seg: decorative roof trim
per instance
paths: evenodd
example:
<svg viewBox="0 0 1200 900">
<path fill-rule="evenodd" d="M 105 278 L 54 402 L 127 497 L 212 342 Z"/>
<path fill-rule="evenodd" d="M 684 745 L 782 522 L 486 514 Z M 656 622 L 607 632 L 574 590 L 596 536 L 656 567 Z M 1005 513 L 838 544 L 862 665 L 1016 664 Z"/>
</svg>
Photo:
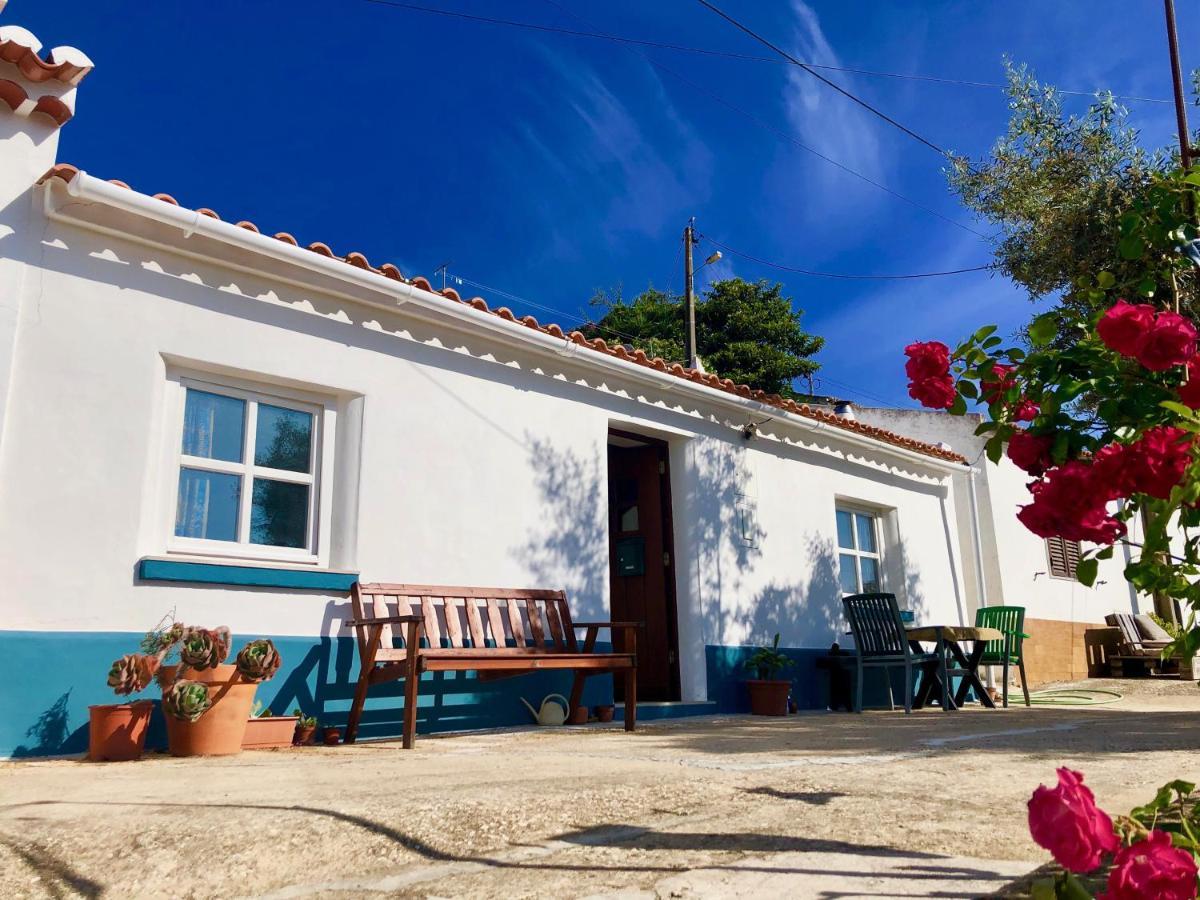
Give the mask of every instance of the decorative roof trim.
<svg viewBox="0 0 1200 900">
<path fill-rule="evenodd" d="M 0 26 L 0 59 L 16 66 L 29 81 L 39 83 L 54 80 L 73 86 L 78 85 L 94 67 L 94 63 L 81 51 L 74 47 L 62 46 L 51 49 L 48 60 L 38 56 L 43 45 L 31 32 L 17 25 Z"/>
<path fill-rule="evenodd" d="M 850 433 L 915 453 L 958 465 L 967 465 L 967 458 L 946 448 L 902 436 L 887 430 L 852 420 L 773 394 L 674 363 L 668 363 L 660 357 L 651 357 L 639 349 L 630 350 L 622 345 L 610 346 L 601 338 L 589 339 L 580 331 L 565 332 L 558 324 L 541 325 L 533 316 L 518 317 L 506 307 L 491 308 L 481 296 L 465 300 L 451 287 L 437 292 L 423 276 L 405 278 L 394 264 L 386 263 L 376 267 L 362 253 L 336 254 L 325 243 L 315 242 L 306 246 L 309 251 L 392 281 L 398 281 L 452 303 L 464 305 L 580 347 L 657 371 L 710 389 L 753 401 Z M 57 164 L 39 180 L 39 185 L 55 178 L 69 185 L 81 170 L 68 164 Z M 280 232 L 273 235 L 275 239 L 293 246 L 300 246 L 289 233 Z M 236 226 L 267 236 L 253 222 L 237 221 Z M 152 198 L 171 205 L 179 205 L 171 195 L 157 194 Z M 203 207 L 195 212 L 220 221 L 216 212 Z M 109 180 L 111 184 L 129 190 L 124 182 Z"/>
<path fill-rule="evenodd" d="M 46 95 L 36 99 L 32 98 L 20 84 L 7 79 L 0 79 L 0 98 L 15 114 L 27 117 L 36 113 L 49 117 L 59 128 L 73 117 L 72 109 L 60 98 L 52 95 Z"/>
</svg>

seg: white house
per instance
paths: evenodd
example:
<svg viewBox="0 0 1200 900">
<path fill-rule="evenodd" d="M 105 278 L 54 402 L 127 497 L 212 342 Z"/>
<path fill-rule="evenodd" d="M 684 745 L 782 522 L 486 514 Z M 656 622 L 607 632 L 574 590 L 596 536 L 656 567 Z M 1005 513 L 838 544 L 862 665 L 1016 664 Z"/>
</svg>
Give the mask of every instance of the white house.
<svg viewBox="0 0 1200 900">
<path fill-rule="evenodd" d="M 87 704 L 113 701 L 104 681 L 109 663 L 170 611 L 187 623 L 230 626 L 238 637 L 271 636 L 282 650 L 285 668 L 259 694 L 278 712 L 301 706 L 336 724 L 348 708 L 359 666 L 343 624 L 353 579 L 567 589 L 577 618 L 644 618 L 639 681 L 646 714 L 740 709 L 745 647 L 778 633 L 800 662 L 793 674 L 801 705 L 825 705 L 812 657 L 842 635 L 841 594 L 876 587 L 895 592 L 918 620 L 952 624 L 971 620 L 976 603 L 966 459 L 952 449 L 787 401 L 496 309 L 398 269 L 203 208 L 204 199 L 143 192 L 120 182 L 57 159 L 57 142 L 91 62 L 79 51 L 61 47 L 44 56 L 33 34 L 0 27 L 0 513 L 0 674 L 0 755 L 59 753 L 83 749 Z M 541 697 L 553 684 L 546 676 L 483 684 L 466 675 L 441 679 L 422 694 L 422 730 L 524 721 L 517 695 Z M 397 733 L 400 701 L 385 694 L 370 699 L 363 735 Z M 595 678 L 595 698 L 612 693 L 611 682 Z"/>
</svg>

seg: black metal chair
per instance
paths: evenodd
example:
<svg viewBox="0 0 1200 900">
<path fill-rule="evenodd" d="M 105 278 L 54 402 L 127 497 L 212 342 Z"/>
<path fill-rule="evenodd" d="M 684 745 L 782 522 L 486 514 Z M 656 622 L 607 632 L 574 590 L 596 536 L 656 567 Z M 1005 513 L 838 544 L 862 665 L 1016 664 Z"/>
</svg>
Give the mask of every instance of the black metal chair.
<svg viewBox="0 0 1200 900">
<path fill-rule="evenodd" d="M 857 679 L 855 689 L 854 712 L 862 713 L 864 670 L 869 667 L 883 668 L 888 687 L 891 709 L 895 709 L 889 669 L 902 666 L 905 673 L 905 712 L 911 714 L 916 685 L 915 675 L 918 671 L 928 678 L 940 676 L 942 708 L 947 708 L 947 679 L 944 654 L 939 646 L 938 652 L 928 653 L 914 650 L 908 638 L 895 595 L 887 592 L 845 596 L 842 602 L 855 644 Z"/>
</svg>

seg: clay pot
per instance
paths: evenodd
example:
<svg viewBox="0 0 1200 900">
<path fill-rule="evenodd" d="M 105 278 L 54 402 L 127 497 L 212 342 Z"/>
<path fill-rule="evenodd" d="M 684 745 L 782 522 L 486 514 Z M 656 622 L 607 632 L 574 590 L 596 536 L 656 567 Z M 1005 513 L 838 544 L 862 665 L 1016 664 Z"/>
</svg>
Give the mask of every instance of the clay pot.
<svg viewBox="0 0 1200 900">
<path fill-rule="evenodd" d="M 130 761 L 140 759 L 143 753 L 146 735 L 154 705 L 153 700 L 144 700 L 125 704 L 96 705 L 89 707 L 89 745 L 88 758 L 93 761 Z"/>
<path fill-rule="evenodd" d="M 572 712 L 569 719 L 569 724 L 574 725 L 583 725 L 588 723 L 589 717 L 589 709 L 585 706 L 577 706 Z"/>
<path fill-rule="evenodd" d="M 248 720 L 242 742 L 242 749 L 271 749 L 288 747 L 292 746 L 298 716 L 280 716 L 278 717 L 253 717 Z"/>
<path fill-rule="evenodd" d="M 316 726 L 302 726 L 296 725 L 292 743 L 298 746 L 303 746 L 310 745 L 314 742 Z"/>
<path fill-rule="evenodd" d="M 775 716 L 786 716 L 788 709 L 788 698 L 791 686 L 790 681 L 782 680 L 748 680 L 746 683 L 749 691 L 751 710 L 754 715 Z"/>
<path fill-rule="evenodd" d="M 175 756 L 218 755 L 232 755 L 240 752 L 258 684 L 241 680 L 235 665 L 220 665 L 214 668 L 202 670 L 189 669 L 184 676 L 186 680 L 209 684 L 212 706 L 195 722 L 182 721 L 166 714 L 169 752 Z M 169 685 L 173 682 L 177 666 L 165 666 L 160 671 L 160 682 Z"/>
<path fill-rule="evenodd" d="M 615 707 L 612 705 L 600 705 L 595 708 L 597 720 L 602 723 L 612 722 L 615 714 Z"/>
<path fill-rule="evenodd" d="M 325 727 L 323 730 L 323 743 L 328 746 L 335 746 L 339 744 L 340 740 L 340 732 L 338 728 L 334 727 Z"/>
</svg>

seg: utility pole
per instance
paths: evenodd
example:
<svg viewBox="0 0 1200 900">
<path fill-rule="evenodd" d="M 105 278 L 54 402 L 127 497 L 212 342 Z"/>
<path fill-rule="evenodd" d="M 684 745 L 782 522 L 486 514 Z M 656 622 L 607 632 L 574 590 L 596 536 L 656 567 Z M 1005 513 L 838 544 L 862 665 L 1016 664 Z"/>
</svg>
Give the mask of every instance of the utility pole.
<svg viewBox="0 0 1200 900">
<path fill-rule="evenodd" d="M 683 231 L 684 251 L 684 271 L 686 322 L 685 327 L 685 349 L 686 365 L 690 368 L 699 368 L 696 338 L 696 309 L 694 289 L 693 246 L 697 241 L 694 235 L 694 217 L 692 217 Z"/>
<path fill-rule="evenodd" d="M 1186 108 L 1175 18 L 1174 0 L 1164 0 L 1167 34 L 1173 81 L 1175 107 L 1180 148 L 1180 157 L 1182 166 L 1185 170 L 1190 167 L 1191 161 L 1190 141 L 1186 113 Z"/>
</svg>

